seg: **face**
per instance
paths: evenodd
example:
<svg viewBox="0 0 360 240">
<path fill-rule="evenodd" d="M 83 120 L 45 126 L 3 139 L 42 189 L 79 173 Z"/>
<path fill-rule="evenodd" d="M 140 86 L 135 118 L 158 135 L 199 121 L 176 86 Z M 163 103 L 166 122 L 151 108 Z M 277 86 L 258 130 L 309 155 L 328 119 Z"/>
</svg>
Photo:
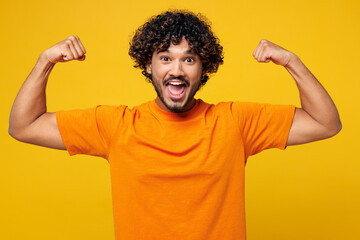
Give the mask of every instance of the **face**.
<svg viewBox="0 0 360 240">
<path fill-rule="evenodd" d="M 200 87 L 202 74 L 202 64 L 199 56 L 191 51 L 187 40 L 183 39 L 178 45 L 171 44 L 168 49 L 155 51 L 152 56 L 151 63 L 147 65 L 147 72 L 152 75 L 152 82 L 157 93 L 157 97 L 155 101 L 159 107 L 166 111 L 177 112 L 183 112 L 192 108 L 195 103 L 194 95 Z"/>
</svg>

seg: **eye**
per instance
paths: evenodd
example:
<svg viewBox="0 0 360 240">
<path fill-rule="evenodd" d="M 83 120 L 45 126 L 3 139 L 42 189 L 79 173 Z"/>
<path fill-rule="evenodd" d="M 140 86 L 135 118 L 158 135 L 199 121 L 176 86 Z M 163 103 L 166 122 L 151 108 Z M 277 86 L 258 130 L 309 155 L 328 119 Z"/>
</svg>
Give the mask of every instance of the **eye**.
<svg viewBox="0 0 360 240">
<path fill-rule="evenodd" d="M 189 57 L 185 59 L 185 62 L 190 63 L 194 62 L 196 60 L 192 57 Z"/>
<path fill-rule="evenodd" d="M 171 59 L 168 57 L 164 56 L 163 55 L 160 59 L 164 61 L 169 61 Z"/>
</svg>

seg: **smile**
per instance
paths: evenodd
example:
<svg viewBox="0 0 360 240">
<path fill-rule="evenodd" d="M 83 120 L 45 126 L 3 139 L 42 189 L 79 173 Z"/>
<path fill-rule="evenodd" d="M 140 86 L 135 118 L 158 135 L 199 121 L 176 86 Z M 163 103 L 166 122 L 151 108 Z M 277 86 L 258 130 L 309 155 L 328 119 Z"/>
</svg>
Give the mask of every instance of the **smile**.
<svg viewBox="0 0 360 240">
<path fill-rule="evenodd" d="M 180 100 L 185 95 L 185 91 L 187 87 L 186 83 L 178 80 L 173 80 L 175 81 L 168 81 L 165 85 L 166 88 L 168 92 L 172 99 L 176 100 Z"/>
</svg>

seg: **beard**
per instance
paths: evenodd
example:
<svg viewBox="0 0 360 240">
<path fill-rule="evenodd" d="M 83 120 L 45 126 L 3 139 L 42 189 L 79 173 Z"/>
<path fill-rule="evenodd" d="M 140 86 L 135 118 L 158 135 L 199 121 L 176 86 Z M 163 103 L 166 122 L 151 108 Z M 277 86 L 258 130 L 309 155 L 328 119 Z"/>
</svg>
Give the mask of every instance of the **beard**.
<svg viewBox="0 0 360 240">
<path fill-rule="evenodd" d="M 162 83 L 151 76 L 152 81 L 151 81 L 157 94 L 157 95 L 161 101 L 169 111 L 176 113 L 180 113 L 188 110 L 190 109 L 187 109 L 188 104 L 193 100 L 195 95 L 200 88 L 201 86 L 201 80 L 199 79 L 198 83 L 195 83 L 195 85 L 186 84 L 188 85 L 186 86 L 190 88 L 190 92 L 189 95 L 183 104 L 178 103 L 182 100 L 175 100 L 171 99 L 168 101 L 172 101 L 174 104 L 171 104 L 166 101 L 162 90 Z M 170 77 L 164 81 L 163 85 L 170 80 L 174 79 L 178 79 L 183 81 L 189 83 L 189 81 L 180 77 L 178 78 L 174 77 Z"/>
</svg>

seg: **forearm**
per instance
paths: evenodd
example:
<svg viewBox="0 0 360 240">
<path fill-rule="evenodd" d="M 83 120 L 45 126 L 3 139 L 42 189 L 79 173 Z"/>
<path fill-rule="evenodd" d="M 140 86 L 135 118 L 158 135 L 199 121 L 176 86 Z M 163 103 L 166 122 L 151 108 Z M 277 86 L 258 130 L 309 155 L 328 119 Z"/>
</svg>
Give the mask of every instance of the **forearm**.
<svg viewBox="0 0 360 240">
<path fill-rule="evenodd" d="M 9 133 L 13 136 L 25 129 L 33 123 L 36 119 L 47 111 L 46 104 L 46 96 L 45 91 L 49 75 L 55 64 L 48 61 L 46 57 L 41 54 L 35 66 L 23 84 L 13 104 L 12 109 L 10 114 L 9 129 Z"/>
<path fill-rule="evenodd" d="M 299 91 L 302 109 L 308 114 L 316 121 L 327 129 L 331 132 L 336 133 L 341 130 L 341 123 L 337 109 L 335 105 L 330 96 L 324 88 L 311 72 L 307 68 L 302 62 L 299 57 L 294 54 L 289 62 L 285 67 L 292 76 L 296 83 Z"/>
</svg>

